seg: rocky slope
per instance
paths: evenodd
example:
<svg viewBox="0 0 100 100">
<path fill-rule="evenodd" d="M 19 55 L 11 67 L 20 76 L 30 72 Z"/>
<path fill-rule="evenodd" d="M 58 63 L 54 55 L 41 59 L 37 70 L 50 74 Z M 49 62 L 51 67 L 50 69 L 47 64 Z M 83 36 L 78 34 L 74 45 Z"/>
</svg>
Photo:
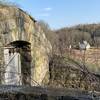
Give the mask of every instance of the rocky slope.
<svg viewBox="0 0 100 100">
<path fill-rule="evenodd" d="M 82 65 L 82 64 L 69 57 L 63 56 L 55 55 L 50 63 L 50 81 L 49 85 L 50 87 L 59 88 L 76 89 L 80 90 L 81 88 L 81 90 L 96 91 L 100 91 L 100 85 L 99 87 L 100 81 L 100 75 L 95 73 L 92 73 L 91 70 L 88 70 L 86 65 Z"/>
</svg>

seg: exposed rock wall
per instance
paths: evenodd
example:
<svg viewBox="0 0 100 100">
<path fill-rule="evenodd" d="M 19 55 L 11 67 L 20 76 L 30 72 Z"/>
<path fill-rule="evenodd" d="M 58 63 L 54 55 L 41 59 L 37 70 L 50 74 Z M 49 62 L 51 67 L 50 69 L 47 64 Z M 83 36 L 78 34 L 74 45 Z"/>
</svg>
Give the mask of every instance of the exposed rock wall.
<svg viewBox="0 0 100 100">
<path fill-rule="evenodd" d="M 4 49 L 3 47 L 12 42 L 18 40 L 26 41 L 30 43 L 31 43 L 31 51 L 32 61 L 31 65 L 32 69 L 32 79 L 34 80 L 41 85 L 43 85 L 43 82 L 48 83 L 49 75 L 49 58 L 51 51 L 51 46 L 49 42 L 46 38 L 45 35 L 40 27 L 34 19 L 29 15 L 25 12 L 20 9 L 19 9 L 15 7 L 3 5 L 0 5 L 0 67 L 2 70 L 4 66 L 3 49 Z M 32 84 L 34 85 L 33 82 Z"/>
</svg>

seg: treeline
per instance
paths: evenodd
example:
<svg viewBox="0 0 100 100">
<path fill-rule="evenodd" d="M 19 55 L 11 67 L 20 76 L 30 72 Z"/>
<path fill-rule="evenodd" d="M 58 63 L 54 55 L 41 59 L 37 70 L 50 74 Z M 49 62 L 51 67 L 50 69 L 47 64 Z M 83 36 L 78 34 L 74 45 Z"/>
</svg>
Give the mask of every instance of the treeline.
<svg viewBox="0 0 100 100">
<path fill-rule="evenodd" d="M 100 41 L 98 41 L 96 40 L 99 39 L 100 40 L 100 24 L 87 24 L 83 25 L 78 25 L 73 27 L 67 28 L 66 27 L 58 30 L 56 32 L 61 38 L 61 36 L 66 37 L 67 42 L 66 40 L 67 44 L 68 43 L 67 45 L 71 45 L 70 44 L 73 46 L 77 46 L 78 43 L 84 40 L 85 40 L 90 43 L 91 46 L 96 46 L 100 44 Z M 62 39 L 63 41 L 63 38 Z"/>
<path fill-rule="evenodd" d="M 89 24 L 81 25 L 81 24 L 79 25 L 68 28 L 69 27 L 62 28 L 58 30 L 51 30 L 48 24 L 43 21 L 39 21 L 39 23 L 44 31 L 48 39 L 51 43 L 53 48 L 53 50 L 57 52 L 57 51 L 61 53 L 61 52 L 65 53 L 63 52 L 71 46 L 73 48 L 77 48 L 79 43 L 80 42 L 84 41 L 84 40 L 88 42 L 91 46 L 95 47 L 99 47 L 100 45 L 100 24 Z"/>
</svg>

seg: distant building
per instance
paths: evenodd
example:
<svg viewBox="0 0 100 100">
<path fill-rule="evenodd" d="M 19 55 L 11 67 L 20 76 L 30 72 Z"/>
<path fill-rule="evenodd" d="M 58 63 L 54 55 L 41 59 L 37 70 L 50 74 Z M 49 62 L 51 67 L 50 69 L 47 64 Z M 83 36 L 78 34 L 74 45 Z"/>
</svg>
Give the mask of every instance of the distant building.
<svg viewBox="0 0 100 100">
<path fill-rule="evenodd" d="M 79 42 L 79 49 L 82 50 L 86 50 L 90 48 L 90 45 L 87 41 L 83 40 L 85 41 Z"/>
</svg>

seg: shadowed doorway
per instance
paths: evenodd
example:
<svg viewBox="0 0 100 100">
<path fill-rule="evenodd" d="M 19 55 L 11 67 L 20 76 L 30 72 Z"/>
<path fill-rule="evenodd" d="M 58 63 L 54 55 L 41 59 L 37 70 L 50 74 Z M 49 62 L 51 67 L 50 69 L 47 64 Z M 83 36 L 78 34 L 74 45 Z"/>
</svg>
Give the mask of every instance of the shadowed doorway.
<svg viewBox="0 0 100 100">
<path fill-rule="evenodd" d="M 31 44 L 29 42 L 25 41 L 14 41 L 12 42 L 5 47 L 4 50 L 5 66 L 5 71 L 4 80 L 6 85 L 31 85 L 31 48 L 30 50 Z"/>
</svg>

